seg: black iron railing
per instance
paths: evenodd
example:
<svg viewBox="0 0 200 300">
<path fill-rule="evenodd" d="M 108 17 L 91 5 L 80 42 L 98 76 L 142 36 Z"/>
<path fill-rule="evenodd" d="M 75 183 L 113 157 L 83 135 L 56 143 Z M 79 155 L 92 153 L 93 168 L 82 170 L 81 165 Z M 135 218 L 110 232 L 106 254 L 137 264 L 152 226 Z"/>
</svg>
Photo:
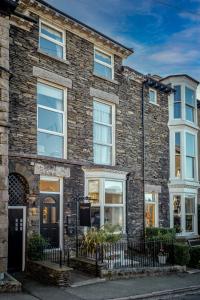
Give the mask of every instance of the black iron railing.
<svg viewBox="0 0 200 300">
<path fill-rule="evenodd" d="M 58 264 L 59 264 L 60 267 L 62 267 L 64 263 L 65 264 L 69 265 L 69 251 L 66 249 L 64 250 L 60 248 L 56 248 L 48 245 L 49 246 L 40 246 L 36 248 L 38 249 L 34 249 L 34 253 L 33 251 L 29 251 L 28 255 L 29 259 L 37 261 L 47 261 Z"/>
<path fill-rule="evenodd" d="M 120 242 L 108 244 L 99 244 L 92 248 L 87 247 L 80 242 L 78 245 L 77 254 L 80 257 L 84 257 L 90 259 L 95 260 L 97 266 L 100 264 L 104 264 L 107 269 L 132 268 L 140 268 L 157 267 L 167 265 L 174 265 L 174 248 L 173 241 L 169 240 L 170 241 L 156 241 L 134 242 Z"/>
</svg>

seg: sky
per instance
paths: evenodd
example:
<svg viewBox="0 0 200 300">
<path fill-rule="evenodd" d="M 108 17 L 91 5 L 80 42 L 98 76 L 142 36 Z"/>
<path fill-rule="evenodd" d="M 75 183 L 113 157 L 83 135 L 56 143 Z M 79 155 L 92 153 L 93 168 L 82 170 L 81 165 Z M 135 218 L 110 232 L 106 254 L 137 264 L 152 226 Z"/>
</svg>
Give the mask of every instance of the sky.
<svg viewBox="0 0 200 300">
<path fill-rule="evenodd" d="M 132 67 L 145 74 L 158 74 L 162 76 L 166 76 L 172 74 L 186 73 L 200 81 L 200 0 L 105 0 L 45 0 L 50 4 L 85 23 L 100 31 L 128 47 L 133 48 L 135 52 L 123 63 Z"/>
</svg>

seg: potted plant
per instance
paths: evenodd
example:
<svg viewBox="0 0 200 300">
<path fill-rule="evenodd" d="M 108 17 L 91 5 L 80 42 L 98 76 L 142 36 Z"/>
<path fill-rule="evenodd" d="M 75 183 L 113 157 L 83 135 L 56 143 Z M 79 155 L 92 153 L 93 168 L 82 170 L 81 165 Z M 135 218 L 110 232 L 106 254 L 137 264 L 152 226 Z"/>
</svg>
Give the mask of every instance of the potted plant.
<svg viewBox="0 0 200 300">
<path fill-rule="evenodd" d="M 168 253 L 166 252 L 165 251 L 163 247 L 161 245 L 161 248 L 158 254 L 158 258 L 159 264 L 164 264 L 162 265 L 166 264 L 167 258 L 168 257 Z"/>
</svg>

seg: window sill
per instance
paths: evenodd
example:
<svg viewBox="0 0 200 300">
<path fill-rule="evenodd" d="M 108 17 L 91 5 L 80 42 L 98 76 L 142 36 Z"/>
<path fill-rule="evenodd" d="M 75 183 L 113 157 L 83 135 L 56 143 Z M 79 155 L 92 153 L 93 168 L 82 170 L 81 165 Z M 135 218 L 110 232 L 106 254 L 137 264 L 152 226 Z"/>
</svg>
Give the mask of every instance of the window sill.
<svg viewBox="0 0 200 300">
<path fill-rule="evenodd" d="M 115 84 L 119 85 L 119 82 L 113 79 L 109 79 L 105 77 L 98 75 L 95 73 L 93 73 L 93 77 L 94 76 L 98 78 L 102 79 Z"/>
<path fill-rule="evenodd" d="M 159 107 L 161 106 L 157 103 L 156 103 L 149 101 L 149 104 L 151 104 L 155 106 Z"/>
<path fill-rule="evenodd" d="M 70 62 L 67 60 L 56 57 L 53 56 L 47 53 L 40 49 L 37 50 L 38 53 L 50 58 L 56 61 L 61 62 L 67 65 L 70 65 Z"/>
</svg>

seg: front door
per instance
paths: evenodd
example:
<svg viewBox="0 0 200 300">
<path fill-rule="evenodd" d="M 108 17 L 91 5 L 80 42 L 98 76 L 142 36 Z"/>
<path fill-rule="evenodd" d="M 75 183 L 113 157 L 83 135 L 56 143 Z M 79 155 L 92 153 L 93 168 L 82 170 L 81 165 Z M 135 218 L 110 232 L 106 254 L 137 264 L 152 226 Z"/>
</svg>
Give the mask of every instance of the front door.
<svg viewBox="0 0 200 300">
<path fill-rule="evenodd" d="M 60 196 L 56 194 L 41 194 L 40 197 L 40 203 L 41 207 L 40 212 L 41 212 L 40 219 L 40 225 L 41 235 L 47 240 L 48 240 L 49 244 L 54 247 L 59 247 L 59 200 Z"/>
<path fill-rule="evenodd" d="M 23 216 L 23 208 L 13 208 L 8 210 L 9 225 L 8 240 L 8 269 L 10 272 L 15 271 L 22 271 L 23 267 L 23 230 L 24 226 L 23 221 L 24 223 Z"/>
</svg>

